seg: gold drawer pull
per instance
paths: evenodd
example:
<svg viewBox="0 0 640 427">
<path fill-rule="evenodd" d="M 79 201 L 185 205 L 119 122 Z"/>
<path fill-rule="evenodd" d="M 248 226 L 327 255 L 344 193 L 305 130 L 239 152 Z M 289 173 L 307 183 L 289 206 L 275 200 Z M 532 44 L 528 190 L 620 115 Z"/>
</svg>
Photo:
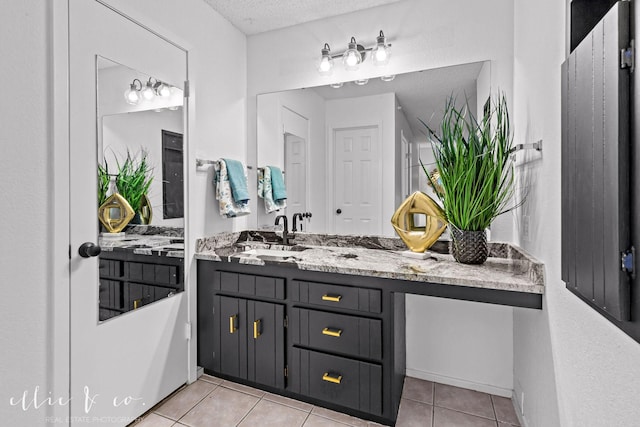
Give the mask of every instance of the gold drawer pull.
<svg viewBox="0 0 640 427">
<path fill-rule="evenodd" d="M 142 300 L 140 299 L 136 300 L 134 300 L 133 305 L 134 310 L 138 309 L 140 307 Z"/>
<path fill-rule="evenodd" d="M 342 379 L 342 375 L 334 376 L 330 375 L 328 372 L 323 374 L 322 380 L 325 381 L 337 384 L 340 384 Z"/>
<path fill-rule="evenodd" d="M 237 331 L 236 322 L 237 324 L 237 315 L 231 315 L 229 319 L 229 333 L 232 334 L 236 331 Z"/>
<path fill-rule="evenodd" d="M 256 339 L 261 335 L 260 330 L 261 319 L 259 319 L 253 322 L 253 338 Z"/>
<path fill-rule="evenodd" d="M 335 329 L 325 328 L 322 330 L 322 334 L 334 337 L 340 337 L 342 332 L 342 330 L 340 329 Z"/>
<path fill-rule="evenodd" d="M 340 302 L 340 301 L 342 297 L 341 295 L 334 295 L 326 294 L 322 296 L 322 299 L 323 301 Z"/>
</svg>

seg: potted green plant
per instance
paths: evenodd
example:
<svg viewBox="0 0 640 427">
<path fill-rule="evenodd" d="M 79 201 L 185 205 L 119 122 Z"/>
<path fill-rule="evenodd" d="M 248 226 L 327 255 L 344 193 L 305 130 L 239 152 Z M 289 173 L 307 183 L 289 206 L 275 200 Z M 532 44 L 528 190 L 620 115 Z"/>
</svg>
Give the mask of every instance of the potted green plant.
<svg viewBox="0 0 640 427">
<path fill-rule="evenodd" d="M 142 218 L 150 218 L 150 213 L 142 212 L 143 208 L 143 204 L 148 205 L 147 194 L 153 178 L 150 165 L 147 160 L 148 152 L 142 148 L 138 156 L 133 156 L 127 149 L 127 156 L 122 164 L 118 163 L 118 173 L 115 180 L 118 193 L 125 198 L 136 214 L 131 221 L 132 224 L 140 224 L 145 223 Z M 151 206 L 144 206 L 150 210 Z"/>
<path fill-rule="evenodd" d="M 439 135 L 423 122 L 431 137 L 435 163 L 440 179 L 435 183 L 423 164 L 423 169 L 431 184 L 441 186 L 442 191 L 436 192 L 442 204 L 451 232 L 451 253 L 459 263 L 480 264 L 486 261 L 488 254 L 486 231 L 496 217 L 517 207 L 512 201 L 514 190 L 514 171 L 511 156 L 513 146 L 508 111 L 505 97 L 502 93 L 493 104 L 492 110 L 479 121 L 471 114 L 468 103 L 463 108 L 456 108 L 454 96 L 448 99 L 440 129 Z"/>
</svg>

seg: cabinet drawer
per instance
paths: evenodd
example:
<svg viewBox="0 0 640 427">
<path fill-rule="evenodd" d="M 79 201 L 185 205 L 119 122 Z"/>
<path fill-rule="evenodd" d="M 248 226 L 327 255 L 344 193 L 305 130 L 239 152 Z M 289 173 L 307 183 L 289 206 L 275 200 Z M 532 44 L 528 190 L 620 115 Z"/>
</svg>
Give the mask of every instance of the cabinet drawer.
<svg viewBox="0 0 640 427">
<path fill-rule="evenodd" d="M 371 319 L 360 317 L 299 308 L 292 308 L 290 326 L 293 344 L 309 347 L 329 352 L 333 352 L 365 358 L 381 360 L 382 356 L 382 321 L 377 319 Z"/>
<path fill-rule="evenodd" d="M 179 285 L 178 266 L 156 264 L 152 264 L 133 262 L 125 262 L 125 276 L 128 280 L 150 282 L 161 284 L 174 285 Z"/>
<path fill-rule="evenodd" d="M 378 415 L 382 414 L 382 366 L 338 356 L 334 356 L 294 347 L 291 352 L 289 383 L 291 391 L 357 410 Z"/>
<path fill-rule="evenodd" d="M 285 279 L 253 275 L 228 272 L 216 272 L 214 275 L 214 289 L 222 291 L 245 295 L 277 299 L 285 299 L 284 280 Z"/>
<path fill-rule="evenodd" d="M 381 291 L 374 289 L 362 288 L 323 283 L 293 280 L 291 283 L 290 298 L 294 301 L 327 307 L 354 310 L 364 312 L 381 313 Z"/>
</svg>

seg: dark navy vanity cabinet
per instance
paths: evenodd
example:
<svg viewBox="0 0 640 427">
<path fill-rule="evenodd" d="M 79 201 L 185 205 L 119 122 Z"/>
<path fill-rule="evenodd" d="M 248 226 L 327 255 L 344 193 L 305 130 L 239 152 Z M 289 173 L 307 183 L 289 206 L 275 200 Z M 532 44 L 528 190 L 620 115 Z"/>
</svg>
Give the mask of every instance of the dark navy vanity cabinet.
<svg viewBox="0 0 640 427">
<path fill-rule="evenodd" d="M 405 315 L 404 294 L 395 294 L 388 289 L 389 279 L 305 271 L 285 266 L 271 265 L 261 266 L 198 260 L 198 363 L 207 373 L 336 410 L 387 424 L 395 424 L 404 380 L 405 364 Z"/>
<path fill-rule="evenodd" d="M 100 254 L 99 267 L 100 288 L 99 293 L 99 320 L 103 321 L 118 315 L 138 308 L 184 290 L 183 275 L 183 258 L 173 257 L 135 254 L 130 251 L 120 250 L 104 251 Z"/>
</svg>

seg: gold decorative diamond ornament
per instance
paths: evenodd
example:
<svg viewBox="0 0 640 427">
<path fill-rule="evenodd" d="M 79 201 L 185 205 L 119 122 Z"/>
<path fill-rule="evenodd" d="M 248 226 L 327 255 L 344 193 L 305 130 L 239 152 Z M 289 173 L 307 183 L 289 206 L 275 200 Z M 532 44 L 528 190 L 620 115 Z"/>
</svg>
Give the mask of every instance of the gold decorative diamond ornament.
<svg viewBox="0 0 640 427">
<path fill-rule="evenodd" d="M 398 208 L 392 217 L 391 222 L 396 232 L 411 251 L 416 252 L 423 252 L 432 246 L 446 229 L 447 225 L 444 212 L 436 202 L 423 192 L 417 191 L 410 195 Z M 417 219 L 424 216 L 424 221 L 418 221 Z"/>
<path fill-rule="evenodd" d="M 109 232 L 116 233 L 120 232 L 131 220 L 134 217 L 135 213 L 128 202 L 119 193 L 114 193 L 98 208 L 98 217 L 100 221 Z"/>
</svg>

